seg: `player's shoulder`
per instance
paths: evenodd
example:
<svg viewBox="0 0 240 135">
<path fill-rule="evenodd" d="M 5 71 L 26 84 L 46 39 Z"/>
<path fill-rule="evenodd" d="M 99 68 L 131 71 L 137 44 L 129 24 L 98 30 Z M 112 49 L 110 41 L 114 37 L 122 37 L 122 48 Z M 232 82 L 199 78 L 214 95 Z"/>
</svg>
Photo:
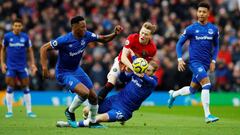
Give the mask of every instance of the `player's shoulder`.
<svg viewBox="0 0 240 135">
<path fill-rule="evenodd" d="M 132 33 L 134 34 L 130 34 L 128 37 L 128 39 L 134 39 L 139 37 L 139 34 L 137 33 Z"/>
<path fill-rule="evenodd" d="M 90 31 L 86 31 L 84 36 L 85 38 L 92 37 L 96 37 L 98 36 L 94 33 Z"/>
<path fill-rule="evenodd" d="M 4 34 L 4 38 L 7 38 L 13 36 L 13 32 L 9 31 L 11 32 L 8 32 Z"/>
<path fill-rule="evenodd" d="M 149 77 L 155 80 L 157 80 L 157 76 L 153 75 L 154 76 L 151 76 Z"/>
<path fill-rule="evenodd" d="M 21 37 L 28 38 L 28 34 L 24 32 L 21 32 L 20 35 Z"/>
<path fill-rule="evenodd" d="M 217 25 L 214 24 L 209 22 L 208 24 L 210 28 L 211 28 L 218 31 L 218 29 Z"/>
<path fill-rule="evenodd" d="M 73 32 L 68 32 L 70 33 L 67 33 L 58 37 L 59 39 L 67 41 L 65 40 L 68 40 L 74 38 L 73 34 L 71 33 Z"/>
<path fill-rule="evenodd" d="M 195 27 L 199 27 L 198 23 L 196 22 L 195 22 L 191 24 L 186 27 L 187 30 L 191 30 L 197 28 Z"/>
</svg>

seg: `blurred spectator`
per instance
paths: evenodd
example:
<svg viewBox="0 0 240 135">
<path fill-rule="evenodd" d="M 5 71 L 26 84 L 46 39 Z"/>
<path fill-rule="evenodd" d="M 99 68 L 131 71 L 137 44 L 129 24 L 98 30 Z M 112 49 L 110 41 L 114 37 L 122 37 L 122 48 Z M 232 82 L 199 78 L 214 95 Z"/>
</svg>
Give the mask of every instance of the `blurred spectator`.
<svg viewBox="0 0 240 135">
<path fill-rule="evenodd" d="M 82 66 L 86 72 L 90 75 L 95 87 L 101 87 L 102 83 L 106 80 L 106 74 L 111 66 L 113 60 L 121 49 L 124 42 L 127 36 L 132 33 L 138 32 L 138 28 L 147 20 L 158 25 L 158 31 L 152 36 L 157 45 L 159 58 L 161 62 L 161 67 L 157 73 L 158 77 L 160 78 L 158 87 L 162 90 L 168 90 L 176 87 L 180 87 L 189 83 L 191 79 L 191 72 L 187 71 L 182 73 L 176 71 L 176 66 L 177 62 L 175 48 L 176 42 L 185 27 L 196 20 L 196 6 L 199 1 L 195 0 L 142 0 L 140 1 L 126 0 L 55 0 L 51 1 L 41 0 L 36 1 L 32 0 L 5 0 L 0 2 L 0 41 L 5 33 L 11 30 L 11 21 L 19 16 L 23 19 L 25 30 L 29 35 L 32 40 L 36 61 L 39 68 L 39 48 L 45 43 L 56 37 L 65 33 L 70 30 L 69 19 L 77 15 L 81 15 L 86 17 L 88 30 L 101 34 L 108 33 L 115 25 L 119 24 L 123 26 L 124 30 L 123 34 L 113 41 L 102 47 L 93 48 L 93 46 L 100 46 L 97 44 L 89 44 L 82 61 Z M 214 77 L 218 86 L 223 82 L 219 80 L 223 74 L 224 78 L 226 74 L 232 74 L 226 78 L 229 85 L 226 89 L 233 91 L 239 90 L 239 79 L 238 74 L 239 70 L 240 50 L 240 13 L 237 5 L 239 5 L 238 0 L 213 0 L 209 2 L 213 5 L 211 14 L 209 20 L 219 26 L 220 34 L 220 50 L 218 58 L 221 62 L 224 61 L 224 68 L 219 66 Z M 59 89 L 57 85 L 54 81 L 42 80 L 40 69 L 36 77 L 31 78 L 31 87 L 36 90 Z M 49 65 L 53 70 L 57 59 L 57 52 L 52 50 L 49 54 L 50 61 Z M 186 50 L 187 44 L 183 48 L 183 58 L 188 60 L 188 54 Z M 0 89 L 6 88 L 2 80 L 0 83 Z M 0 73 L 0 79 L 3 80 L 4 75 Z M 51 70 L 53 74 L 55 73 Z"/>
</svg>

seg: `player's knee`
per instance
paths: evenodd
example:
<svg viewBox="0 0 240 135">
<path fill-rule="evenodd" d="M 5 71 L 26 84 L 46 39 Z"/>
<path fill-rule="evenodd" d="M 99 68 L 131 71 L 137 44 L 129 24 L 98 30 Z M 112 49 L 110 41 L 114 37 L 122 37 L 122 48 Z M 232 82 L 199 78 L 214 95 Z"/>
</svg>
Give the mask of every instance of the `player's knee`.
<svg viewBox="0 0 240 135">
<path fill-rule="evenodd" d="M 210 90 L 211 88 L 211 83 L 207 83 L 207 84 L 202 85 L 202 89 L 205 90 Z"/>
<path fill-rule="evenodd" d="M 89 93 L 85 93 L 87 94 L 84 94 L 78 97 L 83 101 L 84 101 L 89 98 Z"/>
<path fill-rule="evenodd" d="M 14 80 L 10 79 L 6 79 L 6 84 L 11 87 L 13 87 L 11 88 L 15 87 L 15 83 Z"/>
<path fill-rule="evenodd" d="M 195 94 L 197 91 L 198 90 L 192 87 L 189 88 L 191 94 Z"/>
<path fill-rule="evenodd" d="M 13 93 L 14 90 L 13 87 L 9 86 L 7 88 L 7 93 L 9 93 L 9 94 Z"/>
</svg>

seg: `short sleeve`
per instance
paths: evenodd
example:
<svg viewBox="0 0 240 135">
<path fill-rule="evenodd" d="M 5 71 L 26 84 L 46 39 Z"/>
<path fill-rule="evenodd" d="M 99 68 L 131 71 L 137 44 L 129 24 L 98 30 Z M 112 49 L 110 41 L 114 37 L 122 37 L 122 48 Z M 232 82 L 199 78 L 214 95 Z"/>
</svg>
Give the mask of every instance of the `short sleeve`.
<svg viewBox="0 0 240 135">
<path fill-rule="evenodd" d="M 189 38 L 191 34 L 190 29 L 190 27 L 189 27 L 185 28 L 185 29 L 182 35 L 180 36 L 187 38 Z"/>
<path fill-rule="evenodd" d="M 5 35 L 2 41 L 2 46 L 6 46 L 5 47 L 9 45 L 8 39 L 7 39 L 6 35 Z"/>
<path fill-rule="evenodd" d="M 51 39 L 50 44 L 52 48 L 57 50 L 63 46 L 66 41 L 66 36 L 64 35 L 65 36 L 61 36 L 54 40 L 52 40 Z"/>
<path fill-rule="evenodd" d="M 132 35 L 129 35 L 124 44 L 124 47 L 127 48 L 131 48 L 133 37 Z"/>
<path fill-rule="evenodd" d="M 97 41 L 99 36 L 96 34 L 89 31 L 86 32 L 86 37 L 88 41 L 88 42 L 92 42 Z"/>
<path fill-rule="evenodd" d="M 28 48 L 32 47 L 32 43 L 30 39 L 28 38 L 30 37 L 25 38 L 27 39 L 25 44 L 27 48 Z"/>
</svg>

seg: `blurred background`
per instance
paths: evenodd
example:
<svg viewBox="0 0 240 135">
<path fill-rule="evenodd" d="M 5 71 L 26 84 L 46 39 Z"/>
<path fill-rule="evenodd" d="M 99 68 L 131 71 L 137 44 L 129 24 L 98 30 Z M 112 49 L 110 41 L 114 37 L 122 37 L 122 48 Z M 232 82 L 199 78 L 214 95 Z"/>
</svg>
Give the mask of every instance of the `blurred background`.
<svg viewBox="0 0 240 135">
<path fill-rule="evenodd" d="M 156 74 L 159 79 L 156 91 L 167 91 L 170 89 L 177 89 L 183 86 L 189 85 L 192 75 L 188 68 L 184 73 L 177 72 L 177 60 L 175 48 L 178 39 L 184 28 L 192 23 L 196 20 L 196 7 L 198 0 L 106 0 L 50 0 L 0 0 L 0 40 L 2 40 L 4 33 L 11 31 L 11 21 L 18 17 L 22 18 L 24 25 L 24 31 L 28 33 L 33 45 L 36 61 L 38 68 L 38 72 L 36 76 L 31 76 L 31 83 L 30 87 L 32 91 L 61 90 L 61 87 L 57 84 L 56 80 L 42 80 L 39 55 L 40 47 L 45 43 L 53 39 L 70 31 L 69 19 L 77 15 L 81 15 L 86 18 L 88 30 L 98 34 L 107 34 L 112 32 L 114 27 L 119 24 L 124 27 L 123 33 L 111 42 L 103 45 L 93 43 L 89 44 L 82 59 L 81 64 L 94 83 L 94 87 L 98 89 L 103 86 L 106 81 L 106 76 L 113 63 L 114 58 L 118 55 L 127 36 L 132 33 L 139 32 L 141 26 L 145 21 L 149 21 L 158 26 L 157 30 L 153 36 L 154 41 L 157 45 L 159 62 L 160 67 Z M 212 91 L 236 92 L 240 93 L 240 13 L 238 0 L 211 0 L 210 3 L 212 8 L 209 21 L 215 24 L 219 27 L 220 35 L 220 48 L 217 63 L 216 72 L 210 75 L 213 86 Z M 55 67 L 58 51 L 50 51 L 48 56 L 49 60 L 50 75 L 54 76 L 55 72 Z M 4 90 L 7 86 L 4 82 L 4 76 L 0 71 L 0 90 Z M 183 58 L 188 61 L 187 45 L 183 47 L 184 53 Z"/>
</svg>

